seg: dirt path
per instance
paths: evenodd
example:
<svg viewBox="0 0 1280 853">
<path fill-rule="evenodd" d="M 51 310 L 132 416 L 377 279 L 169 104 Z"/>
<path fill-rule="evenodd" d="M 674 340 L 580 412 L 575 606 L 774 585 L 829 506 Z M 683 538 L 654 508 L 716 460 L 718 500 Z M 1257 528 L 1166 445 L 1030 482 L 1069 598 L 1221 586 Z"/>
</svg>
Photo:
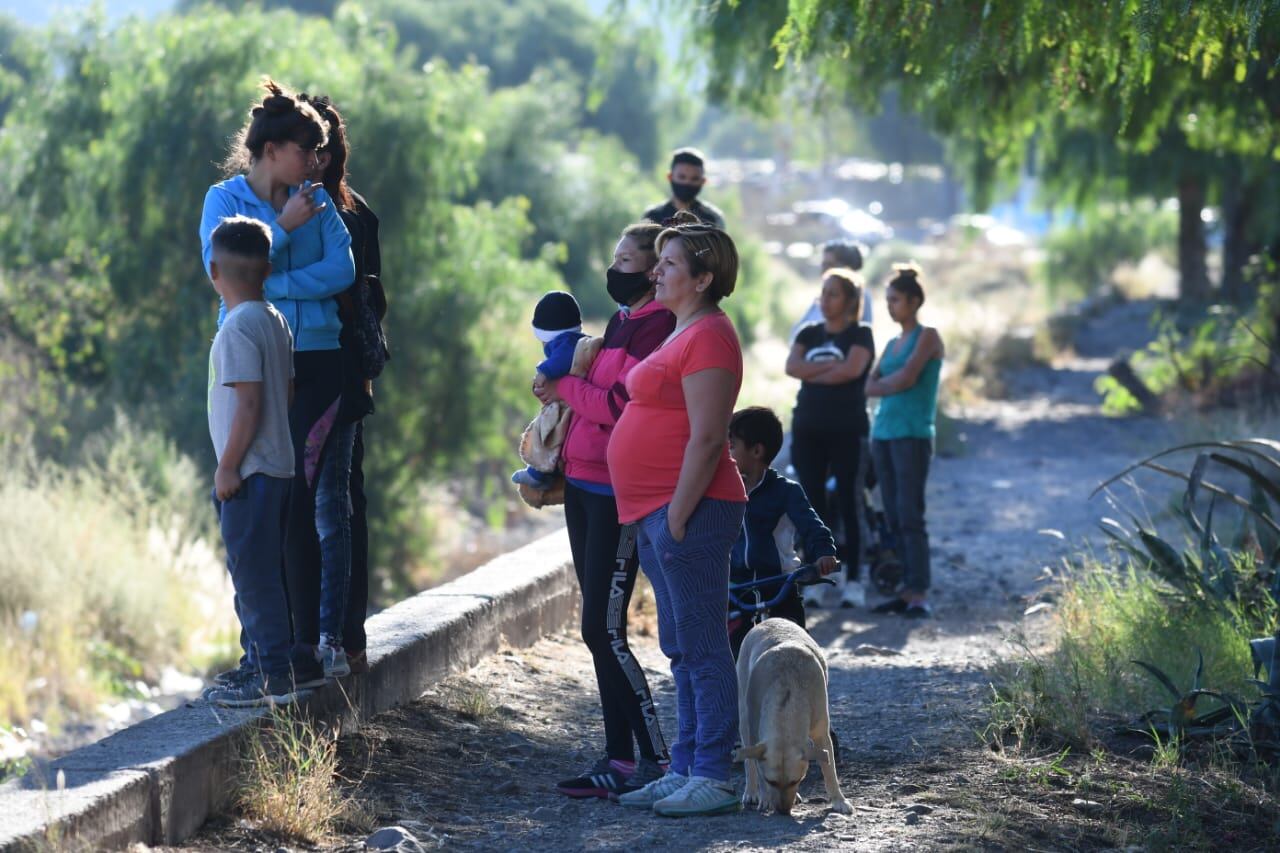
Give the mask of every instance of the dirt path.
<svg viewBox="0 0 1280 853">
<path fill-rule="evenodd" d="M 343 741 L 344 764 L 376 826 L 405 825 L 426 845 L 482 850 L 750 850 L 780 847 L 806 851 L 1031 846 L 1055 849 L 1111 847 L 1116 841 L 1052 792 L 1033 796 L 980 741 L 991 663 L 1010 650 L 1004 638 L 1025 621 L 1034 626 L 1044 613 L 1023 616 L 1041 589 L 1037 576 L 1091 537 L 1102 506 L 1086 499 L 1093 486 L 1156 441 L 1166 427 L 1151 421 L 1102 419 L 1091 380 L 1105 365 L 1109 347 L 1136 344 L 1099 326 L 1123 321 L 1111 315 L 1082 329 L 1078 357 L 1054 368 L 1029 368 L 1010 378 L 1013 398 L 951 411 L 961 422 L 963 454 L 935 460 L 928 490 L 937 619 L 916 623 L 849 610 L 813 611 L 813 631 L 830 659 L 832 723 L 842 738 L 841 782 L 856 808 L 851 818 L 828 813 L 821 799 L 801 805 L 791 819 L 754 813 L 672 822 L 598 801 L 567 801 L 550 790 L 555 780 L 575 773 L 597 757 L 599 727 L 590 657 L 572 634 L 548 638 L 532 649 L 499 654 L 463 676 L 451 679 L 413 705 L 376 718 L 360 735 Z M 655 687 L 666 727 L 672 729 L 672 683 L 653 636 L 637 636 L 634 645 Z M 226 820 L 211 825 L 193 848 L 269 845 L 269 841 Z M 821 779 L 815 768 L 802 789 L 803 797 L 822 797 Z M 342 843 L 356 846 L 364 836 L 353 829 Z M 886 650 L 869 656 L 863 645 Z"/>
</svg>

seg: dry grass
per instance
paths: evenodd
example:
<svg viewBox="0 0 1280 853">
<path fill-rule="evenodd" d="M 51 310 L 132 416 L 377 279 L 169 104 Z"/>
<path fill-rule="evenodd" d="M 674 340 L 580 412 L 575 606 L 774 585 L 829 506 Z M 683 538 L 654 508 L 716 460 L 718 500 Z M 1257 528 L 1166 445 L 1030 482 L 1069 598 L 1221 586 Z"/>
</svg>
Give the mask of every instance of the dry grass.
<svg viewBox="0 0 1280 853">
<path fill-rule="evenodd" d="M 105 697 L 129 695 L 137 681 L 151 681 L 165 665 L 194 668 L 210 659 L 234 634 L 229 588 L 218 555 L 194 514 L 192 497 L 205 492 L 192 462 L 161 446 L 153 459 L 140 459 L 147 443 L 117 434 L 113 447 L 121 450 L 74 469 L 36 463 L 20 453 L 0 473 L 0 589 L 4 590 L 0 616 L 0 723 L 25 724 L 35 717 L 55 728 L 66 715 L 91 712 Z"/>
<path fill-rule="evenodd" d="M 450 706 L 460 714 L 471 720 L 485 720 L 496 714 L 498 710 L 498 705 L 487 686 L 477 683 L 463 683 L 450 696 Z"/>
<path fill-rule="evenodd" d="M 293 714 L 287 709 L 273 708 L 269 720 L 249 735 L 242 761 L 238 806 L 245 817 L 263 831 L 313 844 L 325 842 L 343 825 L 368 828 L 370 820 L 358 802 L 344 792 L 340 784 L 337 733 Z"/>
</svg>

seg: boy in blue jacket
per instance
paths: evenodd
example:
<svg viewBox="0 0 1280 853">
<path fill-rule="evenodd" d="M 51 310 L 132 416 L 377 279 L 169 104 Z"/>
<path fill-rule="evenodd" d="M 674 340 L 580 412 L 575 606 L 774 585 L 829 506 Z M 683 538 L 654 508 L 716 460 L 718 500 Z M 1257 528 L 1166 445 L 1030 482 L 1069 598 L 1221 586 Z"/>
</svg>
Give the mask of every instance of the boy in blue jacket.
<svg viewBox="0 0 1280 853">
<path fill-rule="evenodd" d="M 729 449 L 742 477 L 748 494 L 748 504 L 742 530 L 731 552 L 730 583 L 739 583 L 781 575 L 799 566 L 794 545 L 799 542 L 808 561 L 815 563 L 824 576 L 834 572 L 838 566 L 834 539 L 813 508 L 801 486 L 781 475 L 770 466 L 783 444 L 783 427 L 776 414 L 767 407 L 750 407 L 734 412 L 729 427 Z M 767 612 L 766 616 L 785 618 L 805 627 L 805 612 L 798 589 L 793 589 L 792 594 Z M 741 643 L 755 622 L 749 618 L 743 618 L 730 625 L 731 647 L 736 660 Z M 779 587 L 765 586 L 757 589 L 761 601 L 775 596 Z"/>
</svg>

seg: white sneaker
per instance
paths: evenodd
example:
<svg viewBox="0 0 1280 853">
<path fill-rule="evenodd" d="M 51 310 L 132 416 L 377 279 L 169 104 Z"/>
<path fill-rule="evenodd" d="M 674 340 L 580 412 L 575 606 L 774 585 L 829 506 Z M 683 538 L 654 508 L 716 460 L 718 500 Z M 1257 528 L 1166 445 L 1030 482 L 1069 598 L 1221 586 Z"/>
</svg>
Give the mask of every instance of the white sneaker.
<svg viewBox="0 0 1280 853">
<path fill-rule="evenodd" d="M 620 795 L 617 800 L 621 805 L 638 808 L 652 808 L 655 803 L 668 797 L 682 788 L 690 781 L 689 777 L 670 771 L 660 777 L 650 782 L 638 790 Z"/>
<path fill-rule="evenodd" d="M 803 588 L 802 597 L 802 603 L 805 608 L 822 608 L 824 599 L 825 585 L 812 585 Z"/>
<path fill-rule="evenodd" d="M 691 776 L 686 784 L 667 797 L 655 803 L 652 808 L 655 814 L 670 817 L 713 815 L 739 811 L 743 805 L 732 783 L 698 776 Z"/>
<path fill-rule="evenodd" d="M 347 677 L 351 672 L 348 660 L 343 647 L 336 645 L 330 645 L 323 638 L 316 649 L 316 657 L 323 667 L 326 680 Z"/>
<path fill-rule="evenodd" d="M 863 584 L 859 581 L 848 581 L 845 584 L 841 594 L 841 608 L 865 608 L 866 604 L 866 593 Z"/>
</svg>

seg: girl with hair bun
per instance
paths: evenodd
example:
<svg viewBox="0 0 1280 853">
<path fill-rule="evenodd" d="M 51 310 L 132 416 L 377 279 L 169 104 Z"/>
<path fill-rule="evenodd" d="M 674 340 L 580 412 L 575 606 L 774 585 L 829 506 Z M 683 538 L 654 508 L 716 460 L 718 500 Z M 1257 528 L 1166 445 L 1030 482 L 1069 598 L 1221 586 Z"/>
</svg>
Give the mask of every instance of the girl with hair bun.
<svg viewBox="0 0 1280 853">
<path fill-rule="evenodd" d="M 351 672 L 367 672 L 365 621 L 369 598 L 367 498 L 363 465 L 365 450 L 363 418 L 374 412 L 373 385 L 363 359 L 367 357 L 357 332 L 365 309 L 373 312 L 380 324 L 385 319 L 386 301 L 381 282 L 381 262 L 378 218 L 363 197 L 348 185 L 349 148 L 346 121 L 328 96 L 301 94 L 300 99 L 314 108 L 327 127 L 328 141 L 319 148 L 311 180 L 323 186 L 350 234 L 356 276 L 351 286 L 338 295 L 339 314 L 342 321 L 343 381 L 337 427 L 353 430 L 349 484 L 351 557 L 341 641 Z M 304 574 L 299 578 L 290 577 L 289 589 L 299 591 L 293 604 L 296 633 L 309 645 L 317 645 L 320 636 L 318 587 L 314 580 L 314 567 L 319 564 L 319 541 L 313 534 L 300 544 L 301 551 L 288 561 L 290 569 Z"/>
<path fill-rule="evenodd" d="M 320 538 L 320 561 L 309 572 L 320 591 L 321 649 L 326 676 L 341 676 L 349 671 L 341 648 L 342 612 L 350 568 L 350 525 L 347 494 L 353 430 L 336 427 L 343 373 L 337 295 L 351 285 L 356 275 L 348 231 L 324 187 L 308 181 L 317 163 L 317 151 L 328 139 L 327 125 L 312 106 L 268 78 L 263 84 L 266 93 L 235 138 L 223 166 L 228 178 L 212 186 L 206 196 L 199 229 L 206 271 L 211 257 L 210 234 L 225 217 L 243 215 L 265 222 L 272 232 L 271 273 L 265 283 L 265 297 L 285 316 L 294 339 L 294 399 L 290 411 L 290 430 L 296 464 L 287 523 L 287 541 L 296 542 L 307 536 Z M 225 675 L 234 680 L 249 667 L 244 657 L 239 671 Z M 308 643 L 295 629 L 294 643 Z"/>
<path fill-rule="evenodd" d="M 886 290 L 886 304 L 890 318 L 900 325 L 903 332 L 888 343 L 866 386 L 866 395 L 882 397 L 871 427 L 871 452 L 889 526 L 898 541 L 905 567 L 904 588 L 898 597 L 872 608 L 875 613 L 899 613 L 908 618 L 927 618 L 932 614 L 926 598 L 930 583 L 929 545 L 925 521 L 925 488 L 933 447 L 939 379 L 945 348 L 937 329 L 920 325 L 917 315 L 926 298 L 920 269 L 915 263 L 895 265 Z"/>
</svg>

